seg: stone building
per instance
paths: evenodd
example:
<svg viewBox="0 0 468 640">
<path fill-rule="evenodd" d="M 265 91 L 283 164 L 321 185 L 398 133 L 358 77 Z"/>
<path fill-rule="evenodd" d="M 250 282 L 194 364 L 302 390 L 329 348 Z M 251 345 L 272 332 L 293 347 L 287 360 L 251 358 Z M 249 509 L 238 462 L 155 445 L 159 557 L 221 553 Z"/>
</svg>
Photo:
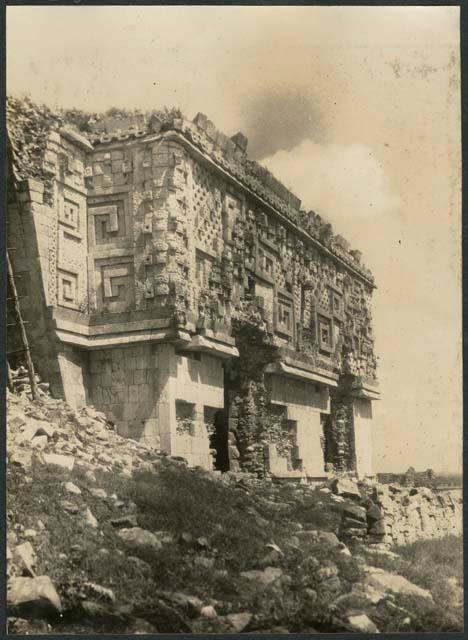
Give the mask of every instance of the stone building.
<svg viewBox="0 0 468 640">
<path fill-rule="evenodd" d="M 190 122 L 182 118 L 145 120 L 123 130 L 85 135 L 50 117 L 43 119 L 11 100 L 8 109 L 10 148 L 8 203 L 8 246 L 13 248 L 11 255 L 36 366 L 53 391 L 75 407 L 88 403 L 105 412 L 121 435 L 144 440 L 195 465 L 286 476 L 324 477 L 326 468 L 355 469 L 359 475 L 371 474 L 372 401 L 378 398 L 370 305 L 374 282 L 359 255 L 315 213 L 302 211 L 300 200 L 257 163 L 247 159 L 247 139 L 240 133 L 227 138 L 201 113 Z M 15 351 L 15 334 L 9 333 L 9 351 Z"/>
</svg>

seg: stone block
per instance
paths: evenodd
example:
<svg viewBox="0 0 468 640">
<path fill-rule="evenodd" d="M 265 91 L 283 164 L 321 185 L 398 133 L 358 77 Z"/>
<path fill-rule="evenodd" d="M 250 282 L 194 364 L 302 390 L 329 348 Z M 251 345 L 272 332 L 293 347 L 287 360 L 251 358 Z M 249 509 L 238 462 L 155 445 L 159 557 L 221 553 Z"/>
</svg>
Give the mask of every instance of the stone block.
<svg viewBox="0 0 468 640">
<path fill-rule="evenodd" d="M 136 369 L 133 373 L 133 383 L 138 385 L 146 383 L 146 369 Z"/>
<path fill-rule="evenodd" d="M 101 375 L 101 385 L 104 387 L 112 387 L 114 382 L 112 376 L 112 374 L 108 373 L 104 373 L 102 374 Z"/>
<path fill-rule="evenodd" d="M 356 483 L 346 479 L 342 478 L 336 478 L 332 483 L 332 491 L 337 495 L 344 497 L 348 497 L 354 499 L 360 499 L 361 495 Z"/>
<path fill-rule="evenodd" d="M 370 525 L 368 532 L 369 534 L 374 535 L 384 535 L 386 532 L 386 528 L 385 524 L 383 520 L 379 520 Z"/>
<path fill-rule="evenodd" d="M 138 385 L 138 398 L 139 402 L 145 402 L 149 401 L 153 398 L 154 394 L 152 389 L 145 383 L 146 384 L 142 384 Z"/>
<path fill-rule="evenodd" d="M 362 507 L 355 505 L 345 505 L 343 508 L 343 514 L 348 517 L 366 524 L 367 517 L 366 519 L 366 509 Z"/>
<path fill-rule="evenodd" d="M 361 529 L 367 531 L 367 525 L 366 523 L 356 519 L 348 517 L 345 516 L 342 520 L 340 526 L 340 528 L 345 529 Z"/>
</svg>

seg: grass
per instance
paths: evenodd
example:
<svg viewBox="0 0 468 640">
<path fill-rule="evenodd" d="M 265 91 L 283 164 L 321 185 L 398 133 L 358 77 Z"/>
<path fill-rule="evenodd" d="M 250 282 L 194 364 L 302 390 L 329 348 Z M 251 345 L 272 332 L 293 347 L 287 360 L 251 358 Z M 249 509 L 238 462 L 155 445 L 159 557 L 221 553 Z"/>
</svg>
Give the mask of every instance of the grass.
<svg viewBox="0 0 468 640">
<path fill-rule="evenodd" d="M 83 585 L 87 580 L 111 588 L 119 603 L 128 603 L 143 617 L 161 619 L 161 610 L 155 602 L 155 593 L 182 591 L 198 597 L 205 603 L 215 602 L 218 615 L 247 610 L 256 612 L 256 625 L 292 622 L 302 606 L 301 589 L 316 587 L 311 569 L 304 560 L 303 552 L 291 549 L 281 557 L 274 557 L 266 544 L 273 543 L 286 550 L 288 541 L 297 529 L 298 502 L 303 503 L 305 525 L 321 528 L 340 518 L 337 514 L 324 520 L 323 499 L 315 493 L 301 502 L 292 487 L 259 486 L 257 490 L 217 481 L 202 472 L 163 464 L 157 473 L 142 472 L 129 479 L 113 474 L 96 472 L 97 484 L 90 481 L 82 470 L 75 468 L 71 473 L 39 466 L 34 469 L 32 482 L 25 483 L 23 471 L 12 468 L 8 472 L 9 531 L 19 526 L 37 529 L 38 518 L 45 524 L 45 531 L 39 531 L 33 542 L 40 563 L 40 572 L 50 576 L 62 597 L 65 610 L 65 618 L 60 629 L 65 631 L 75 620 L 85 593 Z M 127 550 L 109 520 L 125 514 L 133 503 L 136 507 L 139 526 L 147 530 L 169 532 L 174 539 L 161 551 L 142 549 Z M 262 588 L 239 575 L 243 571 L 264 569 L 269 564 L 279 565 L 288 576 L 294 575 L 295 582 Z M 99 532 L 84 524 L 79 515 L 70 515 L 62 506 L 62 500 L 75 503 L 83 509 L 87 505 L 99 522 Z M 358 572 L 353 560 L 336 557 L 335 561 L 340 567 L 342 589 L 350 588 Z M 334 554 L 322 546 L 309 544 L 315 562 L 330 562 Z M 125 505 L 119 508 L 114 500 L 95 498 L 89 491 L 96 486 L 105 489 L 108 495 L 116 494 Z M 181 632 L 188 630 L 176 615 L 167 620 L 162 631 Z M 326 593 L 314 608 L 317 620 L 332 620 L 324 614 L 328 604 Z M 81 488 L 82 495 L 65 494 L 63 484 L 69 479 Z M 138 563 L 129 556 L 136 556 L 146 564 Z"/>
<path fill-rule="evenodd" d="M 436 605 L 426 605 L 419 600 L 395 598 L 395 603 L 411 612 L 412 627 L 402 629 L 402 615 L 381 607 L 370 607 L 355 589 L 362 576 L 354 558 L 339 554 L 338 550 L 309 539 L 298 543 L 293 537 L 299 528 L 337 531 L 342 505 L 334 503 L 329 495 L 292 486 L 260 483 L 254 487 L 215 479 L 203 471 L 191 470 L 163 461 L 156 472 L 138 472 L 130 479 L 111 473 L 96 471 L 96 484 L 78 466 L 70 473 L 37 465 L 32 472 L 32 480 L 26 483 L 24 471 L 12 467 L 7 470 L 9 535 L 20 527 L 37 529 L 38 533 L 32 542 L 39 559 L 40 573 L 50 576 L 63 599 L 64 617 L 54 625 L 54 633 L 134 633 L 134 618 L 146 619 L 156 632 L 189 633 L 192 629 L 190 606 L 173 605 L 171 593 L 180 592 L 198 597 L 204 605 L 214 605 L 218 616 L 246 611 L 254 614 L 246 630 L 254 632 L 277 626 L 287 627 L 291 632 L 330 632 L 347 631 L 346 614 L 350 607 L 367 612 L 381 631 L 416 630 L 462 630 L 461 612 L 450 605 L 450 594 L 440 581 L 448 576 L 462 580 L 461 542 L 456 539 L 419 543 L 397 550 L 402 559 L 395 561 L 369 554 L 368 563 L 398 572 L 433 593 Z M 128 549 L 109 521 L 130 511 L 136 512 L 139 527 L 150 530 L 168 532 L 173 538 L 160 550 Z M 104 611 L 85 614 L 82 603 L 88 596 L 87 581 L 112 589 L 116 597 L 115 608 L 104 602 Z M 241 576 L 242 571 L 263 570 L 267 565 L 282 569 L 283 577 L 268 585 L 260 585 Z M 70 515 L 62 506 L 63 499 L 89 508 L 100 523 L 96 531 L 83 523 L 80 515 Z M 69 479 L 81 488 L 82 495 L 65 494 L 63 485 Z M 339 578 L 323 579 L 319 571 L 325 567 L 337 568 Z M 109 498 L 95 498 L 89 490 L 97 487 L 104 489 Z M 204 632 L 217 631 L 206 618 L 197 631 Z M 272 542 L 282 550 L 279 554 L 268 546 Z M 45 524 L 44 532 L 38 529 L 38 518 Z M 334 604 L 345 597 L 346 606 Z M 123 505 L 109 497 L 115 493 Z"/>
<path fill-rule="evenodd" d="M 434 604 L 415 598 L 400 595 L 395 598 L 396 603 L 411 612 L 412 623 L 411 630 L 422 631 L 458 632 L 463 630 L 463 607 L 457 606 L 457 590 L 463 588 L 463 538 L 454 536 L 447 536 L 440 539 L 421 540 L 411 544 L 394 547 L 393 551 L 400 555 L 400 560 L 363 552 L 370 564 L 401 575 L 417 585 L 430 591 L 434 600 Z M 458 583 L 458 589 L 449 582 L 454 578 Z"/>
</svg>

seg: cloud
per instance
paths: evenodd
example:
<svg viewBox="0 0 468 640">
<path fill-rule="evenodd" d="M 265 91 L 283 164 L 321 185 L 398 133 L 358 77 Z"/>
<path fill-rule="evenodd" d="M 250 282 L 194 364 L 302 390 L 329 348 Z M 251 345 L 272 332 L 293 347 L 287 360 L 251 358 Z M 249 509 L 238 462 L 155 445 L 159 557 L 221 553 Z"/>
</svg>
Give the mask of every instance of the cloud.
<svg viewBox="0 0 468 640">
<path fill-rule="evenodd" d="M 333 224 L 335 232 L 342 234 L 364 251 L 372 248 L 369 238 L 371 223 L 378 220 L 379 224 L 378 233 L 382 234 L 382 224 L 388 224 L 395 219 L 400 203 L 399 199 L 392 191 L 388 183 L 383 166 L 371 148 L 362 144 L 322 144 L 306 138 L 291 151 L 279 151 L 261 160 L 280 180 L 301 198 L 304 208 L 311 209 Z"/>
<path fill-rule="evenodd" d="M 293 88 L 285 86 L 254 92 L 243 98 L 241 104 L 241 123 L 249 138 L 249 155 L 254 158 L 269 156 L 280 150 L 292 151 L 306 137 L 312 137 L 320 140 L 322 126 L 318 105 L 308 90 L 302 87 Z"/>
</svg>

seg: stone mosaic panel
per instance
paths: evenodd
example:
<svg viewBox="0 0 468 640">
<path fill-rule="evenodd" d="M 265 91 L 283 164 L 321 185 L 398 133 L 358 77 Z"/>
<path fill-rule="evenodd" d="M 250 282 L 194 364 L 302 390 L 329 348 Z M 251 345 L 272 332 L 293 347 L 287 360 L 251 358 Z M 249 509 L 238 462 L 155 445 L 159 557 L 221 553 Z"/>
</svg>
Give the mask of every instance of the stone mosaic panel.
<svg viewBox="0 0 468 640">
<path fill-rule="evenodd" d="M 104 258 L 95 260 L 95 280 L 97 311 L 118 312 L 132 310 L 134 306 L 135 299 L 134 270 L 133 258 L 130 256 L 126 257 Z"/>
<path fill-rule="evenodd" d="M 78 308 L 79 293 L 78 284 L 78 274 L 72 272 L 59 269 L 57 274 L 58 280 L 58 304 L 61 306 L 74 309 Z"/>
<path fill-rule="evenodd" d="M 192 202 L 195 225 L 195 238 L 197 246 L 204 251 L 213 255 L 217 255 L 222 248 L 223 229 L 222 210 L 222 194 L 215 180 L 211 175 L 209 171 L 198 165 L 194 165 L 193 176 L 193 185 Z"/>
<path fill-rule="evenodd" d="M 127 228 L 125 217 L 125 207 L 123 201 L 117 201 L 111 204 L 107 203 L 93 206 L 88 208 L 88 213 L 92 219 L 92 226 L 94 237 L 94 244 L 99 245 L 112 243 L 115 239 L 127 236 Z"/>
</svg>

